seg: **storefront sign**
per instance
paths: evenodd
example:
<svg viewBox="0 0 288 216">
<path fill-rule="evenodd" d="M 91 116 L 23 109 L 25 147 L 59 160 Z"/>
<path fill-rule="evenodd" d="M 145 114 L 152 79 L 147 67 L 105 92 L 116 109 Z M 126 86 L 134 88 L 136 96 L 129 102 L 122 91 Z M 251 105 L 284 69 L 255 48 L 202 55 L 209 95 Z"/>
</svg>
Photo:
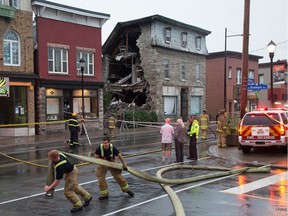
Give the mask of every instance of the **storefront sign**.
<svg viewBox="0 0 288 216">
<path fill-rule="evenodd" d="M 7 97 L 11 96 L 9 94 L 9 78 L 7 77 L 0 77 L 0 97 Z"/>
</svg>

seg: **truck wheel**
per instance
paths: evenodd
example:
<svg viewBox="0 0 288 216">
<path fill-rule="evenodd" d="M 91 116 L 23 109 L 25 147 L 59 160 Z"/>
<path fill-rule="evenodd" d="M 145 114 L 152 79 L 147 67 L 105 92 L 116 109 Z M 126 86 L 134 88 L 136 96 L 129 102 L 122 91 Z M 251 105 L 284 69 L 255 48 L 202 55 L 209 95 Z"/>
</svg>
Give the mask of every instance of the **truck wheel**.
<svg viewBox="0 0 288 216">
<path fill-rule="evenodd" d="M 249 153 L 251 152 L 251 148 L 253 147 L 249 146 L 243 146 L 242 144 L 242 151 L 244 154 Z"/>
</svg>

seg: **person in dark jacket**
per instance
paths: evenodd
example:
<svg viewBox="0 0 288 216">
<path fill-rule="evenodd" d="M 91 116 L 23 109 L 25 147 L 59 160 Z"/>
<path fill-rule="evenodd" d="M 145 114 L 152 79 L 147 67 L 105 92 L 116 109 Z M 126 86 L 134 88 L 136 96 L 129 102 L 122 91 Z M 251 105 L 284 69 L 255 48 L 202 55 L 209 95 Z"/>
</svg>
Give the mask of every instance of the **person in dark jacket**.
<svg viewBox="0 0 288 216">
<path fill-rule="evenodd" d="M 78 135 L 80 131 L 80 127 L 79 122 L 77 119 L 77 113 L 72 113 L 72 116 L 68 123 L 70 134 L 70 138 L 67 142 L 67 144 L 68 144 L 72 147 L 79 144 L 78 141 Z"/>
<path fill-rule="evenodd" d="M 77 167 L 70 163 L 65 154 L 60 152 L 56 150 L 51 150 L 48 154 L 49 159 L 54 163 L 54 165 L 56 172 L 56 178 L 52 184 L 51 185 L 47 185 L 44 187 L 44 191 L 47 192 L 56 187 L 60 183 L 64 176 L 65 182 L 64 193 L 67 199 L 73 204 L 73 208 L 71 209 L 71 213 L 73 213 L 84 210 L 82 206 L 87 207 L 92 199 L 92 197 L 83 187 L 78 184 L 78 171 Z M 78 196 L 78 195 L 85 201 L 84 205 Z"/>
<path fill-rule="evenodd" d="M 186 132 L 187 129 L 186 129 L 182 119 L 177 119 L 176 127 L 174 130 L 174 135 L 175 147 L 176 161 L 174 162 L 183 162 L 183 158 L 184 158 L 183 154 L 184 144 L 185 144 L 189 141 L 187 140 L 188 138 Z"/>
</svg>

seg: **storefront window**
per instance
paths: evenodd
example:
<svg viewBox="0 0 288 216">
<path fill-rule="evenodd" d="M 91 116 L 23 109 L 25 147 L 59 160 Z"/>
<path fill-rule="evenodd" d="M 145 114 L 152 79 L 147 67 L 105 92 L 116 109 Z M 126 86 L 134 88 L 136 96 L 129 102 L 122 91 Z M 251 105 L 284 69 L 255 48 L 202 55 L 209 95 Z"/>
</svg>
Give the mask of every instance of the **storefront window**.
<svg viewBox="0 0 288 216">
<path fill-rule="evenodd" d="M 60 120 L 64 119 L 63 118 L 62 103 L 63 91 L 58 89 L 46 89 L 46 113 L 47 121 Z"/>
<path fill-rule="evenodd" d="M 27 87 L 10 86 L 10 97 L 1 97 L 0 110 L 0 124 L 18 124 L 27 123 L 27 113 L 28 115 L 27 108 Z"/>
<path fill-rule="evenodd" d="M 96 90 L 84 90 L 84 118 L 95 118 L 99 116 L 98 105 L 98 95 Z M 80 90 L 74 90 L 73 93 L 73 112 L 80 113 L 78 114 L 82 115 L 82 91 Z"/>
</svg>

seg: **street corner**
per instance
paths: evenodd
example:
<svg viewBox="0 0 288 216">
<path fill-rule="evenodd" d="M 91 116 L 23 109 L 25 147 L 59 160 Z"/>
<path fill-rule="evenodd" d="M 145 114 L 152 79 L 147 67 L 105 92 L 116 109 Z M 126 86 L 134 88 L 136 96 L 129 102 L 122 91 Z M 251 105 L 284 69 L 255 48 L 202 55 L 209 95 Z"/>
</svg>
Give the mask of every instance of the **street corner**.
<svg viewBox="0 0 288 216">
<path fill-rule="evenodd" d="M 237 161 L 241 160 L 242 155 L 242 151 L 238 151 L 240 150 L 235 146 L 231 147 L 230 146 L 223 148 L 218 147 L 217 145 L 212 145 L 208 150 L 208 154 L 212 155 L 213 156 L 227 160 L 235 160 Z"/>
</svg>

